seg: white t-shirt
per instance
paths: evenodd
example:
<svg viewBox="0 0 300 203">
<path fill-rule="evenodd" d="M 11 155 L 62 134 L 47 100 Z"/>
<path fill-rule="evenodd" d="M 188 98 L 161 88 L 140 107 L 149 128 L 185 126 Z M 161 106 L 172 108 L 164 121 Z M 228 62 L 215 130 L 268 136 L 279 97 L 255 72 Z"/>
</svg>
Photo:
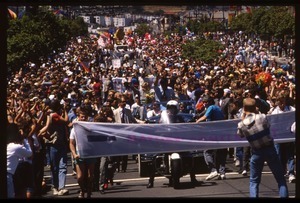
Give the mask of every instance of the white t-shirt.
<svg viewBox="0 0 300 203">
<path fill-rule="evenodd" d="M 278 105 L 277 107 L 275 107 L 271 114 L 277 114 L 290 111 L 295 111 L 295 107 L 291 106 L 285 106 L 284 110 L 281 110 Z"/>
<path fill-rule="evenodd" d="M 70 132 L 69 140 L 70 139 L 71 141 L 71 139 L 75 140 L 75 135 L 76 137 L 74 128 L 72 128 Z M 78 153 L 78 151 L 77 144 L 75 145 L 76 153 Z"/>
<path fill-rule="evenodd" d="M 9 143 L 7 146 L 7 172 L 11 174 L 14 174 L 18 165 L 19 161 L 19 159 L 32 156 L 32 151 L 30 147 L 26 148 L 24 145 L 12 143 Z"/>
</svg>

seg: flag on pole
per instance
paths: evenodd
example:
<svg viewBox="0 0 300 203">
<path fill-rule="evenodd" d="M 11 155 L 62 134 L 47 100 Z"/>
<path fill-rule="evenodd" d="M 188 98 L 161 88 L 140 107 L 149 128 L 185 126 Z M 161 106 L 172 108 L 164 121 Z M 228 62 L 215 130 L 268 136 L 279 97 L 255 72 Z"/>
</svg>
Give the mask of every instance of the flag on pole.
<svg viewBox="0 0 300 203">
<path fill-rule="evenodd" d="M 79 58 L 78 61 L 80 65 L 84 70 L 86 73 L 90 73 L 89 62 L 87 61 L 81 61 Z"/>
</svg>

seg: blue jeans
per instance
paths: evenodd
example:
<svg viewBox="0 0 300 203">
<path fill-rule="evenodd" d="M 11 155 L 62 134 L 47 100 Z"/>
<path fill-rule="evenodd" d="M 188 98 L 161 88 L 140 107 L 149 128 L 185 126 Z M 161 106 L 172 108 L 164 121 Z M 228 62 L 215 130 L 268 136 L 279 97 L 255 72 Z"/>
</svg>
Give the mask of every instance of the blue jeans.
<svg viewBox="0 0 300 203">
<path fill-rule="evenodd" d="M 13 179 L 13 175 L 7 172 L 7 198 L 15 198 L 14 185 Z"/>
<path fill-rule="evenodd" d="M 279 192 L 279 196 L 282 198 L 287 198 L 289 194 L 288 195 L 288 190 L 282 167 L 279 159 L 274 146 L 268 146 L 270 147 L 265 147 L 261 149 L 252 149 L 252 154 L 250 162 L 250 197 L 259 197 L 259 185 L 261 181 L 261 177 L 263 168 L 264 166 L 264 162 L 266 161 L 274 176 L 278 184 Z"/>
<path fill-rule="evenodd" d="M 61 148 L 63 149 L 57 149 L 51 146 L 50 147 L 50 161 L 51 165 L 52 183 L 53 187 L 59 190 L 63 189 L 65 187 L 67 171 L 67 149 Z"/>
<path fill-rule="evenodd" d="M 280 160 L 283 167 L 283 170 L 286 171 L 286 165 L 287 167 L 288 175 L 292 174 L 295 175 L 295 169 L 294 167 L 295 163 L 294 159 L 295 149 L 295 143 L 293 142 L 289 142 L 287 143 L 283 143 L 275 144 L 275 147 Z"/>
<path fill-rule="evenodd" d="M 243 147 L 236 147 L 236 157 L 240 162 L 240 166 L 239 167 L 241 171 L 243 168 Z"/>
</svg>

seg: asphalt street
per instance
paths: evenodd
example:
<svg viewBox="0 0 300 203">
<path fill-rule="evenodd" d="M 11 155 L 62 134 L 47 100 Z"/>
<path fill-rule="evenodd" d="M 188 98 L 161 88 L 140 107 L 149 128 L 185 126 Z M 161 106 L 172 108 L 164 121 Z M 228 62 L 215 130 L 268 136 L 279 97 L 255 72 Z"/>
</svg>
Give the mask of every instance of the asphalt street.
<svg viewBox="0 0 300 203">
<path fill-rule="evenodd" d="M 204 181 L 208 173 L 197 174 L 197 180 L 200 182 L 196 185 L 191 185 L 189 175 L 185 176 L 180 179 L 180 188 L 176 189 L 167 186 L 168 180 L 164 177 L 155 177 L 154 188 L 146 188 L 148 181 L 148 177 L 140 177 L 138 170 L 138 164 L 133 160 L 129 158 L 127 172 L 115 172 L 114 184 L 109 186 L 104 195 L 99 192 L 93 192 L 92 199 L 103 199 L 107 198 L 111 199 L 118 198 L 128 198 L 132 199 L 147 198 L 248 198 L 249 192 L 249 176 L 244 176 L 238 173 L 238 169 L 234 164 L 233 158 L 228 158 L 226 165 L 226 180 L 221 180 L 215 179 L 208 181 Z M 76 177 L 71 175 L 72 171 L 70 163 L 68 165 L 68 172 L 66 184 L 66 189 L 69 189 L 69 194 L 64 196 L 54 196 L 50 188 L 51 178 L 49 169 L 45 167 L 45 174 L 46 182 L 49 184 L 47 193 L 42 196 L 45 199 L 53 198 L 58 199 L 62 199 L 77 198 L 78 196 L 79 188 Z M 279 198 L 277 184 L 267 165 L 266 165 L 263 172 L 261 185 L 260 186 L 260 198 Z M 295 183 L 288 183 L 288 178 L 287 180 L 290 198 L 295 198 Z"/>
</svg>

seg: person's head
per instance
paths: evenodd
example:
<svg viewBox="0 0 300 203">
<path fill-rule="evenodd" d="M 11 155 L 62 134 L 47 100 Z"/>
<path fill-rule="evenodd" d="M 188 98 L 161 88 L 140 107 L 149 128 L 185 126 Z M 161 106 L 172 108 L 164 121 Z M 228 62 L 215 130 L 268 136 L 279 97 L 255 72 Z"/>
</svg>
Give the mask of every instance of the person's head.
<svg viewBox="0 0 300 203">
<path fill-rule="evenodd" d="M 160 84 L 163 90 L 166 90 L 168 86 L 168 79 L 167 78 L 163 78 L 160 80 Z"/>
<path fill-rule="evenodd" d="M 160 109 L 160 105 L 159 102 L 155 101 L 154 103 L 153 101 L 153 109 L 155 110 L 159 110 Z"/>
<path fill-rule="evenodd" d="M 50 105 L 50 109 L 54 112 L 59 112 L 60 111 L 62 106 L 61 105 L 59 100 L 57 99 L 55 99 L 51 101 Z"/>
<path fill-rule="evenodd" d="M 184 103 L 180 103 L 179 105 L 179 109 L 180 111 L 184 111 L 186 107 Z"/>
<path fill-rule="evenodd" d="M 209 106 L 214 104 L 214 100 L 213 97 L 205 95 L 202 99 L 202 101 L 204 105 L 206 108 L 209 107 Z"/>
<path fill-rule="evenodd" d="M 126 97 L 125 95 L 122 95 L 119 100 L 118 103 L 119 107 L 121 108 L 125 108 L 126 104 L 126 100 L 127 102 Z"/>
<path fill-rule="evenodd" d="M 169 102 L 168 100 L 166 107 L 169 115 L 176 115 L 178 113 L 179 109 L 179 105 L 177 101 L 175 100 L 170 100 Z"/>
<path fill-rule="evenodd" d="M 243 101 L 243 106 L 244 112 L 255 113 L 257 112 L 256 105 L 256 100 L 253 98 L 245 98 Z"/>
<path fill-rule="evenodd" d="M 231 90 L 229 88 L 225 88 L 224 90 L 223 88 L 223 96 L 225 97 L 229 97 L 231 93 Z"/>
<path fill-rule="evenodd" d="M 114 98 L 115 92 L 112 90 L 111 89 L 108 93 L 108 95 L 110 98 Z"/>
<path fill-rule="evenodd" d="M 78 118 L 78 121 L 87 121 L 89 113 L 88 113 L 87 109 L 83 108 L 80 108 L 78 112 L 78 116 L 77 114 Z"/>
<path fill-rule="evenodd" d="M 285 110 L 284 109 L 286 105 L 286 97 L 282 96 L 281 96 L 277 98 L 275 102 L 276 106 L 278 106 L 281 110 Z"/>
<path fill-rule="evenodd" d="M 15 143 L 18 144 L 22 143 L 23 139 L 23 136 L 22 136 L 20 131 L 18 125 L 12 122 L 7 125 L 7 140 L 6 138 L 7 144 L 11 143 Z"/>
</svg>

